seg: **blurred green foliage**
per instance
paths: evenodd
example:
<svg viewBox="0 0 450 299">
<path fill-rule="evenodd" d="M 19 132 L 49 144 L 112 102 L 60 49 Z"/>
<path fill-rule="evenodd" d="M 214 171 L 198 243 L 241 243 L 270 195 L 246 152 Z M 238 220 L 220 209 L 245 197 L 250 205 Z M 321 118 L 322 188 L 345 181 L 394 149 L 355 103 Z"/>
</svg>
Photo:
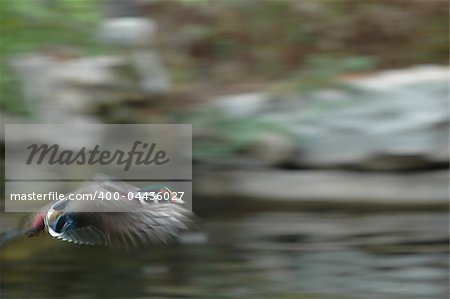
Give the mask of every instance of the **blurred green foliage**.
<svg viewBox="0 0 450 299">
<path fill-rule="evenodd" d="M 287 90 L 292 92 L 293 91 L 306 95 L 319 89 L 333 88 L 348 89 L 351 87 L 341 81 L 340 77 L 350 73 L 360 73 L 369 72 L 375 69 L 376 64 L 373 58 L 361 56 L 345 57 L 336 57 L 320 55 L 312 55 L 305 63 L 303 68 L 300 69 L 297 73 L 293 74 L 292 79 L 288 80 L 284 85 Z"/>
<path fill-rule="evenodd" d="M 0 33 L 1 37 L 0 50 L 1 63 L 0 68 L 0 81 L 1 109 L 18 114 L 32 114 L 23 103 L 19 82 L 17 78 L 8 65 L 8 60 L 20 53 L 36 50 L 53 51 L 52 47 L 67 46 L 73 46 L 83 52 L 92 53 L 100 50 L 96 37 L 92 30 L 100 20 L 101 14 L 96 0 L 79 0 L 75 1 L 69 0 L 47 1 L 13 0 L 1 0 L 0 5 Z"/>
<path fill-rule="evenodd" d="M 284 136 L 290 139 L 298 139 L 298 137 L 290 133 L 286 126 L 283 123 L 270 121 L 257 116 L 245 117 L 232 117 L 225 114 L 219 109 L 208 107 L 180 113 L 176 116 L 177 120 L 181 123 L 188 123 L 192 124 L 194 130 L 198 135 L 194 136 L 193 153 L 193 158 L 202 160 L 226 158 L 230 157 L 258 140 L 264 134 L 273 133 Z"/>
</svg>

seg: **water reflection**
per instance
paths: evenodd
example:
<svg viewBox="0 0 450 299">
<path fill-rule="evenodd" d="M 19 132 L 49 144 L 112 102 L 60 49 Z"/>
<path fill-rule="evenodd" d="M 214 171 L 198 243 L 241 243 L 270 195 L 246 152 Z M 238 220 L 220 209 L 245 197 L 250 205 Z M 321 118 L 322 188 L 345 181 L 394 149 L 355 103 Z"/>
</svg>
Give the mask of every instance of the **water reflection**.
<svg viewBox="0 0 450 299">
<path fill-rule="evenodd" d="M 2 280 L 3 298 L 253 298 L 448 298 L 448 219 L 446 214 L 434 213 L 384 214 L 366 215 L 285 213 L 248 214 L 239 218 L 211 219 L 205 221 L 204 227 L 208 235 L 208 242 L 201 244 L 182 244 L 134 252 L 97 247 L 79 246 L 63 243 L 45 237 L 24 240 L 10 245 L 3 250 Z"/>
</svg>

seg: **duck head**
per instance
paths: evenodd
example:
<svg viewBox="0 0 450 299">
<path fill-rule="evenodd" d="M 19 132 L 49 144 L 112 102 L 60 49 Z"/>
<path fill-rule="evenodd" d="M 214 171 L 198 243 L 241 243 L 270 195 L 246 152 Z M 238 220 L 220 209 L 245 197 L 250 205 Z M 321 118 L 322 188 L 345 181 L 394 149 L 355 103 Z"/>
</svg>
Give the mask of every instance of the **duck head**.
<svg viewBox="0 0 450 299">
<path fill-rule="evenodd" d="M 75 222 L 72 216 L 65 209 L 67 201 L 62 201 L 55 204 L 51 207 L 45 212 L 37 212 L 29 223 L 25 226 L 25 234 L 30 237 L 38 235 L 42 231 L 46 228 L 49 234 L 56 237 L 75 226 Z"/>
<path fill-rule="evenodd" d="M 75 221 L 72 216 L 72 214 L 65 210 L 68 203 L 68 200 L 58 202 L 51 207 L 47 212 L 44 219 L 44 224 L 47 229 L 49 234 L 54 237 L 59 237 L 67 231 L 71 229 L 75 228 Z"/>
<path fill-rule="evenodd" d="M 44 230 L 45 226 L 45 220 L 44 222 L 45 214 L 41 212 L 37 212 L 34 216 L 32 220 L 26 225 L 25 230 L 25 234 L 29 237 L 35 236 L 37 235 Z"/>
</svg>

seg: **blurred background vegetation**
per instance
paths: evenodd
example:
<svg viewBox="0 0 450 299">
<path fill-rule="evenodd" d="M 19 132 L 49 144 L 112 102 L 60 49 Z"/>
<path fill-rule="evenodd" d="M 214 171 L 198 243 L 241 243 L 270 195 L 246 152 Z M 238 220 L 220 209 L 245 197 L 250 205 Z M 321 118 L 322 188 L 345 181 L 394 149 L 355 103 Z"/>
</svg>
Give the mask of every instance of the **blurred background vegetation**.
<svg viewBox="0 0 450 299">
<path fill-rule="evenodd" d="M 274 80 L 299 78 L 299 88 L 313 88 L 324 83 L 338 71 L 353 72 L 363 72 L 428 63 L 447 64 L 449 39 L 448 28 L 448 1 L 411 1 L 407 0 L 359 1 L 192 1 L 135 1 L 140 7 L 139 14 L 153 18 L 158 24 L 158 41 L 172 78 L 176 82 L 174 89 L 188 94 L 197 101 L 210 92 L 244 91 Z M 2 12 L 0 22 L 2 40 L 1 47 L 0 92 L 2 96 L 2 109 L 11 113 L 21 114 L 28 113 L 20 95 L 19 82 L 8 66 L 8 59 L 20 53 L 37 50 L 64 57 L 107 52 L 108 48 L 98 41 L 95 29 L 109 12 L 105 8 L 108 1 L 98 0 L 22 1 L 4 0 L 0 3 Z M 197 94 L 198 84 L 202 86 L 202 94 Z"/>
</svg>

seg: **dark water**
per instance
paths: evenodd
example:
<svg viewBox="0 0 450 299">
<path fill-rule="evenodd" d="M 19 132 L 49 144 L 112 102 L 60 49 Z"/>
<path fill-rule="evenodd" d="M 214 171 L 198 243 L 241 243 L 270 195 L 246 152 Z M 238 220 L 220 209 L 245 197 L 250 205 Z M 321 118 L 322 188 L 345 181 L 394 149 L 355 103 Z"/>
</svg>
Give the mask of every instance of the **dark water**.
<svg viewBox="0 0 450 299">
<path fill-rule="evenodd" d="M 367 215 L 293 213 L 267 213 L 247 215 L 235 218 L 211 219 L 203 223 L 204 235 L 199 234 L 188 237 L 183 244 L 134 252 L 129 252 L 99 247 L 77 246 L 60 242 L 47 236 L 19 241 L 2 248 L 2 298 L 231 298 L 275 298 L 279 299 L 306 298 L 417 298 L 425 299 L 448 298 L 448 213 L 371 214 Z"/>
</svg>

